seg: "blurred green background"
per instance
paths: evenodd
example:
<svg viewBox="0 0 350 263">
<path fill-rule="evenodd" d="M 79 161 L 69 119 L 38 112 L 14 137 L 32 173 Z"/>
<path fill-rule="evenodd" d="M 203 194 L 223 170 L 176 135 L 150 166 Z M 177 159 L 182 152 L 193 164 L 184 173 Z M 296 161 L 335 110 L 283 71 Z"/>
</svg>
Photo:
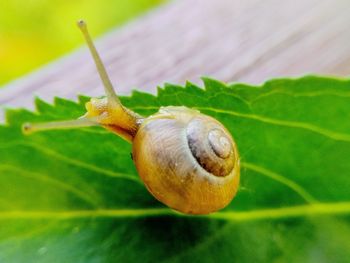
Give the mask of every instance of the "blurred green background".
<svg viewBox="0 0 350 263">
<path fill-rule="evenodd" d="M 124 23 L 132 18 L 164 1 L 165 0 L 91 0 L 87 1 L 79 0 L 68 1 L 64 0 L 0 0 L 0 86 L 70 51 L 83 43 L 82 37 L 75 25 L 75 21 L 82 18 L 88 21 L 89 26 L 92 36 L 96 37 L 118 25 Z"/>
</svg>

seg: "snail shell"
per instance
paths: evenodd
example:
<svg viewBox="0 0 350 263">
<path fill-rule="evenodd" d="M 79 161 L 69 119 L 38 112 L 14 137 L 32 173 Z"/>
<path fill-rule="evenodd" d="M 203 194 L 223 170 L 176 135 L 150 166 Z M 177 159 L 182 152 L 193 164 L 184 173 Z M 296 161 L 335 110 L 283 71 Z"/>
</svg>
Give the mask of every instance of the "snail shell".
<svg viewBox="0 0 350 263">
<path fill-rule="evenodd" d="M 147 188 L 153 196 L 170 207 L 181 212 L 189 214 L 205 214 L 219 210 L 229 204 L 237 192 L 239 180 L 239 157 L 236 145 L 230 134 L 223 125 L 214 119 L 199 112 L 185 107 L 162 107 L 158 113 L 144 120 L 140 126 L 133 140 L 133 159 L 140 176 Z"/>
</svg>

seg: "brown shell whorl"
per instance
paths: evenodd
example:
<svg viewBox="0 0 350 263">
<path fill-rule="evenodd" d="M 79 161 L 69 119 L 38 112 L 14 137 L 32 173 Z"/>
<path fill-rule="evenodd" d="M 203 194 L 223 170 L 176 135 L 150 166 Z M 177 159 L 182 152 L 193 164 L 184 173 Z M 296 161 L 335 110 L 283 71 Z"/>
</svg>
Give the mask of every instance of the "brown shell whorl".
<svg viewBox="0 0 350 263">
<path fill-rule="evenodd" d="M 202 168 L 203 168 L 208 172 L 219 177 L 224 177 L 230 174 L 235 164 L 235 154 L 233 146 L 233 141 L 229 134 L 226 132 L 220 124 L 210 118 L 204 117 L 196 117 L 189 122 L 186 132 L 188 144 L 192 154 Z"/>
</svg>

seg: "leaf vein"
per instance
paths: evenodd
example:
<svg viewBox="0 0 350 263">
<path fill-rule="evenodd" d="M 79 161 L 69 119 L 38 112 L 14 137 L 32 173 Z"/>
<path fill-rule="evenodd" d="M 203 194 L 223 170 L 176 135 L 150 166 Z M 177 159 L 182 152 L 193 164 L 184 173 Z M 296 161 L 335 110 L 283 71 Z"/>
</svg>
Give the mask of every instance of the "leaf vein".
<svg viewBox="0 0 350 263">
<path fill-rule="evenodd" d="M 287 121 L 270 118 L 259 115 L 253 114 L 249 114 L 241 113 L 229 110 L 223 110 L 207 107 L 198 107 L 197 110 L 209 111 L 217 113 L 226 114 L 233 116 L 249 119 L 255 120 L 266 123 L 270 124 L 292 128 L 298 128 L 310 131 L 324 136 L 337 141 L 341 141 L 350 142 L 350 135 L 348 134 L 340 133 L 332 131 L 333 130 L 324 129 L 315 125 L 308 123 L 292 121 Z"/>
<path fill-rule="evenodd" d="M 33 179 L 39 180 L 48 183 L 65 190 L 69 192 L 70 192 L 91 205 L 96 208 L 97 206 L 98 208 L 98 203 L 96 202 L 97 198 L 92 198 L 91 196 L 75 187 L 66 183 L 52 178 L 44 174 L 36 172 L 31 172 L 9 165 L 1 164 L 0 166 L 0 170 L 7 170 L 15 172 L 19 175 Z"/>
<path fill-rule="evenodd" d="M 126 179 L 134 181 L 141 184 L 140 180 L 135 176 L 131 174 L 123 173 L 119 173 L 102 168 L 96 166 L 70 157 L 68 157 L 50 149 L 46 147 L 33 144 L 26 142 L 16 142 L 14 143 L 2 144 L 0 148 L 11 147 L 15 147 L 19 145 L 20 145 L 32 148 L 47 155 L 57 159 L 58 160 L 89 170 L 102 174 L 112 177 Z"/>
<path fill-rule="evenodd" d="M 241 163 L 242 167 L 243 167 L 256 172 L 260 174 L 270 178 L 288 187 L 298 194 L 306 201 L 309 203 L 314 203 L 318 202 L 315 198 L 302 187 L 295 182 L 279 174 L 267 169 L 251 163 L 243 162 Z"/>
</svg>

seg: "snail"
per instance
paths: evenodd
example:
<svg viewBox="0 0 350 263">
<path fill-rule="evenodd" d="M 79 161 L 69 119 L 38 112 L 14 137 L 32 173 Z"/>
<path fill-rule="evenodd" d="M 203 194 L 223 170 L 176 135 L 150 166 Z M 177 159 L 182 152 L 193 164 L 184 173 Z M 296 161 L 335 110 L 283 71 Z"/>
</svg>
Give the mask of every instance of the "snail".
<svg viewBox="0 0 350 263">
<path fill-rule="evenodd" d="M 161 107 L 158 112 L 148 117 L 144 117 L 123 106 L 115 91 L 89 34 L 85 21 L 78 21 L 78 25 L 81 30 L 89 48 L 104 86 L 106 97 L 102 98 L 92 98 L 86 105 L 87 114 L 76 120 L 33 124 L 27 123 L 23 125 L 23 130 L 26 134 L 38 131 L 52 129 L 61 129 L 99 125 L 113 132 L 132 143 L 132 159 L 141 178 L 149 192 L 158 200 L 173 209 L 186 214 L 208 214 L 223 208 L 229 204 L 236 194 L 238 188 L 240 173 L 239 156 L 236 144 L 228 131 L 219 121 L 196 110 L 181 106 L 173 106 Z"/>
</svg>

